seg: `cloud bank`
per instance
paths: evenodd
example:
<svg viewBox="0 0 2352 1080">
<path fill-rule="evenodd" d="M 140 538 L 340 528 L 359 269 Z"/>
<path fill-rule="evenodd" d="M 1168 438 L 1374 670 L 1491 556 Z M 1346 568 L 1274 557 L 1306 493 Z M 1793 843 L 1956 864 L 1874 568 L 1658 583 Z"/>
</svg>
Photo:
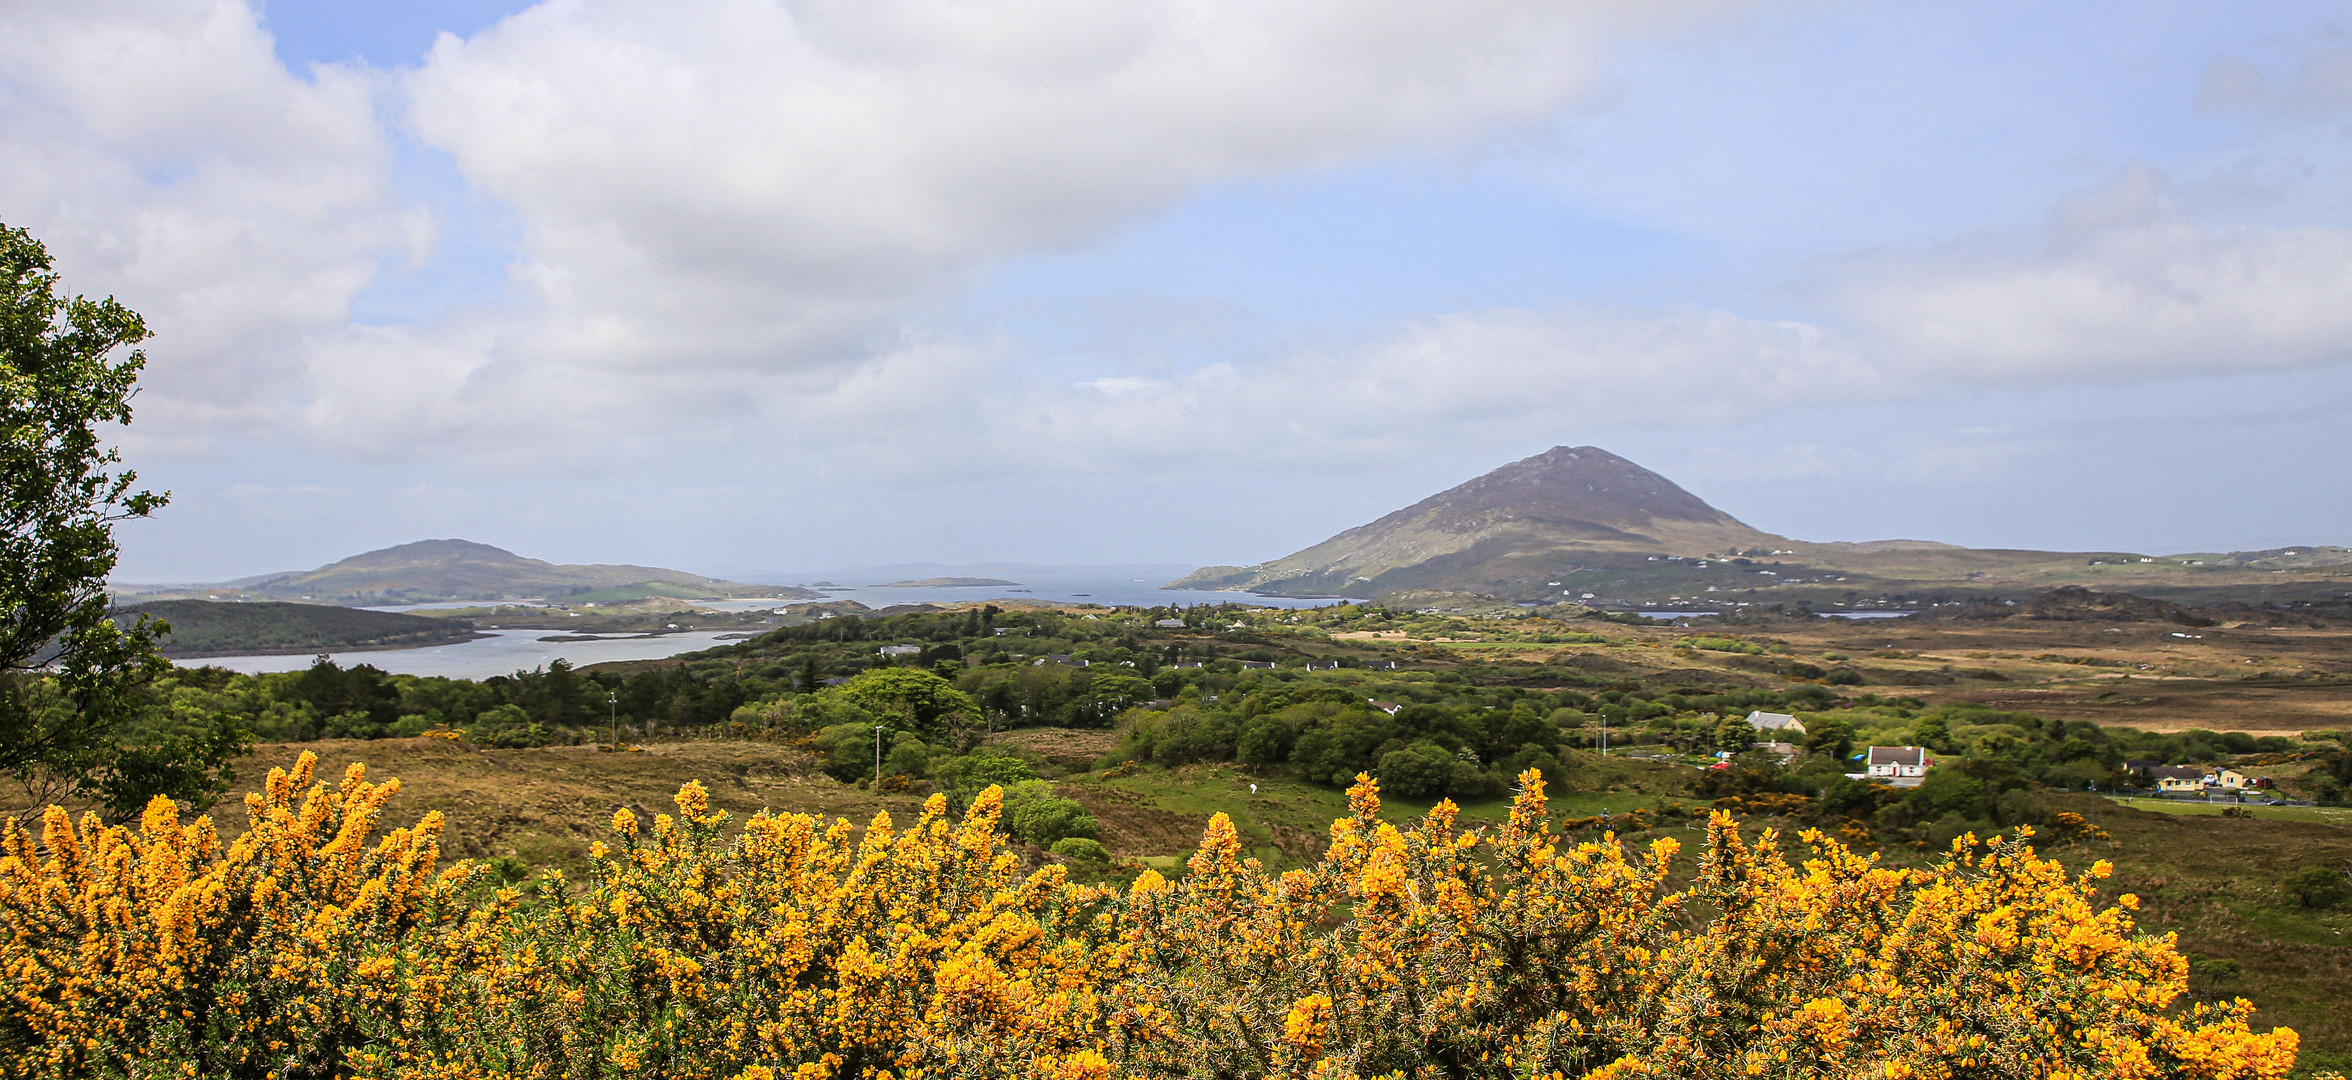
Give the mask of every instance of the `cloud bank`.
<svg viewBox="0 0 2352 1080">
<path fill-rule="evenodd" d="M 277 422 L 285 401 L 306 392 L 301 342 L 345 324 L 351 298 L 374 278 L 380 262 L 418 254 L 429 240 L 431 221 L 390 197 L 391 151 L 367 73 L 326 67 L 299 78 L 281 67 L 251 8 L 230 0 L 91 0 L 0 6 L 0 170 L 0 217 L 46 241 L 77 292 L 119 295 L 140 311 L 160 338 L 139 405 L 154 430 L 190 442 L 217 428 Z"/>
<path fill-rule="evenodd" d="M 1961 388 L 2085 384 L 2330 364 L 2352 358 L 2352 229 L 2252 222 L 2200 202 L 2152 167 L 2129 167 L 2056 205 L 2040 225 L 1819 263 L 1801 318 L 1583 303 L 1431 313 L 1367 331 L 1300 336 L 1192 370 L 1142 374 L 1113 363 L 1060 380 L 1019 375 L 1030 346 L 1000 327 L 958 325 L 940 315 L 1005 259 L 1082 248 L 1218 182 L 1289 176 L 1399 153 L 1468 152 L 1605 97 L 1612 56 L 1628 41 L 1736 18 L 1748 7 L 1727 2 L 1275 2 L 966 0 L 550 0 L 467 40 L 445 35 L 413 69 L 283 68 L 254 9 L 237 0 L 105 0 L 0 9 L 0 153 L 0 208 L 53 244 L 79 289 L 120 294 L 159 329 L 138 437 L 187 452 L 226 435 L 373 462 L 488 455 L 494 470 L 579 469 L 730 453 L 816 462 L 847 454 L 874 477 L 934 480 L 986 472 L 1107 472 L 1201 465 L 1304 468 L 1406 457 L 1432 445 L 1522 445 L 1533 431 L 1724 425 L 1795 407 L 1900 400 Z M 389 266 L 429 258 L 436 223 L 395 184 L 396 143 L 413 136 L 516 221 L 515 295 L 412 325 L 351 325 L 351 303 Z M 2343 107 L 2341 50 L 2316 51 L 2288 82 L 2217 63 L 2198 91 L 2212 108 L 2260 106 L 2311 117 Z"/>
</svg>

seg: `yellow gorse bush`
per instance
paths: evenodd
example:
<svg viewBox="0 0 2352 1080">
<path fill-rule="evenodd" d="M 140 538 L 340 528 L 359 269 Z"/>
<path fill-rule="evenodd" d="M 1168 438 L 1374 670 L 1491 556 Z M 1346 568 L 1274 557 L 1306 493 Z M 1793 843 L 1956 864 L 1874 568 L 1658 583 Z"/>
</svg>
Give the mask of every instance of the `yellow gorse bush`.
<svg viewBox="0 0 2352 1080">
<path fill-rule="evenodd" d="M 306 753 L 293 771 L 272 770 L 263 791 L 245 797 L 250 830 L 225 846 L 207 817 L 183 825 L 169 800 L 156 799 L 136 830 L 106 826 L 92 815 L 76 826 L 58 807 L 45 812 L 40 845 L 13 818 L 0 825 L 0 1040 L 10 1051 L 0 1065 L 11 1076 L 315 1076 L 340 1071 L 346 1052 L 370 1040 L 360 1020 L 399 1024 L 410 1016 L 386 974 L 399 947 L 419 927 L 450 919 L 463 871 L 435 874 L 440 815 L 369 842 L 383 803 L 398 790 L 398 781 L 372 785 L 355 763 L 336 787 L 312 781 L 315 759 Z"/>
<path fill-rule="evenodd" d="M 1630 853 L 1613 838 L 1570 843 L 1548 819 L 1540 776 L 1530 770 L 1505 824 L 1465 830 L 1446 803 L 1409 828 L 1380 820 L 1376 785 L 1360 777 L 1321 863 L 1277 875 L 1244 858 L 1232 822 L 1217 815 L 1180 881 L 1148 871 L 1124 892 L 1071 884 L 1057 865 L 1026 873 L 999 833 L 1000 794 L 986 792 L 957 820 L 936 796 L 903 832 L 883 815 L 858 834 L 844 821 L 763 812 L 733 834 L 696 784 L 648 826 L 622 810 L 587 882 L 485 892 L 468 866 L 435 870 L 437 818 L 368 842 L 391 784 L 370 785 L 356 765 L 338 787 L 311 782 L 309 757 L 247 801 L 252 831 L 224 846 L 205 819 L 184 825 L 160 802 L 136 832 L 49 814 L 39 843 L 11 823 L 0 859 L 0 1038 L 20 1047 L 0 1071 L 29 1076 L 872 1078 L 1109 1077 L 2285 1077 L 2296 1055 L 2292 1031 L 2254 1032 L 2247 1002 L 2180 1008 L 2187 969 L 2171 938 L 2136 933 L 2128 909 L 2093 903 L 2100 867 L 2076 877 L 2020 844 L 1962 844 L 1930 870 L 1890 869 L 1811 832 L 1794 862 L 1770 832 L 1751 843 L 1717 814 L 1691 885 L 1672 888 L 1673 839 Z"/>
</svg>

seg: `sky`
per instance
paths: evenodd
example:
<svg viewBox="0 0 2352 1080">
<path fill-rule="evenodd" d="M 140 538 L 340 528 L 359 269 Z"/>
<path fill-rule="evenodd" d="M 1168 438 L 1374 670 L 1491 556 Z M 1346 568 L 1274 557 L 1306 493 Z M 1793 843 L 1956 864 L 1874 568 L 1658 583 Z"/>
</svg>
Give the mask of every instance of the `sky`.
<svg viewBox="0 0 2352 1080">
<path fill-rule="evenodd" d="M 23 0 L 0 7 L 0 220 L 46 242 L 71 291 L 123 300 L 155 331 L 123 456 L 171 505 L 119 528 L 121 581 L 194 582 L 306 567 L 416 538 L 462 537 L 561 562 L 641 562 L 736 577 L 887 563 L 1247 564 L 1278 557 L 1509 461 L 1558 445 L 1595 444 L 1645 464 L 1756 527 L 1812 541 L 1915 537 L 1984 546 L 2176 552 L 2352 541 L 2352 19 L 2339 3 L 1374 0 L 1348 5 L 1276 0 L 425 0 Z"/>
</svg>

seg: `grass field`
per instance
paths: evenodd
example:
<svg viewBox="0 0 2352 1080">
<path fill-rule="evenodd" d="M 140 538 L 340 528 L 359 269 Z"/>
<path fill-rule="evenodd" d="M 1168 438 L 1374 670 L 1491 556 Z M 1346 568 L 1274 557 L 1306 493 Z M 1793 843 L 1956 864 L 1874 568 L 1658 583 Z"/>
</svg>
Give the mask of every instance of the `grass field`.
<svg viewBox="0 0 2352 1080">
<path fill-rule="evenodd" d="M 2352 807 L 2306 806 L 2270 806 L 2246 805 L 2245 809 L 2257 820 L 2303 821 L 2352 826 Z M 2232 804 L 2182 801 L 2148 798 L 2109 798 L 2108 802 L 2146 812 L 2191 816 L 2222 816 L 2222 811 Z"/>
</svg>

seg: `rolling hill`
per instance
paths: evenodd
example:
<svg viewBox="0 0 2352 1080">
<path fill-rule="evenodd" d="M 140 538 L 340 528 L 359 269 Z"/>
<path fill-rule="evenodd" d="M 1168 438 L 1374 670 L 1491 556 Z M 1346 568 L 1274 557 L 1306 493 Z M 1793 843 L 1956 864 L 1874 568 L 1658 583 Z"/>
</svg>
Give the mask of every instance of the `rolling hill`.
<svg viewBox="0 0 2352 1080">
<path fill-rule="evenodd" d="M 140 599 L 266 599 L 342 605 L 374 605 L 452 601 L 492 601 L 568 597 L 612 590 L 689 599 L 740 596 L 818 598 L 818 594 L 790 587 L 742 584 L 663 568 L 628 565 L 571 565 L 526 558 L 493 546 L 457 539 L 419 541 L 353 556 L 314 570 L 263 575 L 213 586 L 140 592 L 125 590 L 117 594 Z"/>
<path fill-rule="evenodd" d="M 2352 552 L 2336 546 L 2206 555 L 1975 549 L 1931 541 L 1805 542 L 1758 530 L 1719 510 L 1651 470 L 1595 446 L 1559 447 L 1505 466 L 1291 555 L 1252 567 L 1205 567 L 1168 587 L 1231 590 L 1278 596 L 1336 596 L 1395 600 L 1467 595 L 1524 604 L 1572 602 L 1598 607 L 1696 608 L 1755 602 L 1861 608 L 1916 608 L 1940 602 L 1995 599 L 2075 584 L 2186 603 L 2265 604 L 2334 609 L 2352 607 Z"/>
</svg>

